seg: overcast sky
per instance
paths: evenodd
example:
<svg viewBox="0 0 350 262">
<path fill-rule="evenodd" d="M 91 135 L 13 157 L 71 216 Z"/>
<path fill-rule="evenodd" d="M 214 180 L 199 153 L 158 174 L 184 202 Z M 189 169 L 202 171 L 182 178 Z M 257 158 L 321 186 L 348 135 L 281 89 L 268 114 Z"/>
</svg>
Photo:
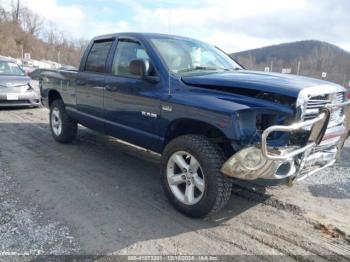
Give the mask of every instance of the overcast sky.
<svg viewBox="0 0 350 262">
<path fill-rule="evenodd" d="M 115 32 L 135 31 L 140 32 L 155 32 L 176 34 L 200 39 L 218 46 L 228 52 L 234 52 L 274 44 L 299 40 L 314 39 L 330 42 L 350 51 L 350 0 L 176 0 L 39 0 L 22 0 L 31 9 L 55 24 L 68 35 L 73 38 L 90 38 L 96 35 Z M 12 0 L 0 0 L 3 4 Z"/>
</svg>

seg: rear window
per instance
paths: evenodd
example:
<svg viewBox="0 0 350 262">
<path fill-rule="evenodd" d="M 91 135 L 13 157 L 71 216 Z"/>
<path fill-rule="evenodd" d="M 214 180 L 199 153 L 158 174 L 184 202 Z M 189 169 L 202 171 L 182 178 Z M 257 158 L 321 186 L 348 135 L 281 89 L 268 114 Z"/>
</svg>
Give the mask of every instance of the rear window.
<svg viewBox="0 0 350 262">
<path fill-rule="evenodd" d="M 113 41 L 114 40 L 106 40 L 102 41 L 99 41 L 94 43 L 87 58 L 87 59 L 85 67 L 85 71 L 104 73 L 106 70 L 106 62 L 110 48 L 111 48 Z"/>
</svg>

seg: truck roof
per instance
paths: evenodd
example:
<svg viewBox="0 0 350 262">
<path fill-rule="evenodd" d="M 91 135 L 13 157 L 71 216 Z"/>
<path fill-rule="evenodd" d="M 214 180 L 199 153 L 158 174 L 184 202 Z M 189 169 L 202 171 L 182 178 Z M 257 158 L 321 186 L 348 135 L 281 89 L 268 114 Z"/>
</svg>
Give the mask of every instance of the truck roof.
<svg viewBox="0 0 350 262">
<path fill-rule="evenodd" d="M 94 41 L 99 40 L 118 37 L 126 37 L 145 38 L 163 38 L 182 39 L 187 40 L 191 39 L 194 40 L 196 39 L 186 37 L 168 34 L 154 33 L 150 33 L 130 32 L 123 32 L 121 33 L 116 33 L 103 35 L 97 36 L 93 38 Z"/>
</svg>

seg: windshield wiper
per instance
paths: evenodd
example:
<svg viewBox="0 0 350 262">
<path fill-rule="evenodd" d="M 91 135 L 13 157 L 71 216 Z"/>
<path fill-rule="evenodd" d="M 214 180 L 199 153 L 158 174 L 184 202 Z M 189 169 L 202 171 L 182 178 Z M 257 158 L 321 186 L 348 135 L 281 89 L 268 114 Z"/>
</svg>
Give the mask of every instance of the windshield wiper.
<svg viewBox="0 0 350 262">
<path fill-rule="evenodd" d="M 242 68 L 238 67 L 234 67 L 236 68 L 226 68 L 223 70 L 228 71 L 235 71 L 242 70 Z"/>
<path fill-rule="evenodd" d="M 188 68 L 180 70 L 177 72 L 180 73 L 189 72 L 199 70 L 215 70 L 213 71 L 220 70 L 225 70 L 225 68 L 208 67 L 201 66 L 195 66 L 197 67 Z"/>
</svg>

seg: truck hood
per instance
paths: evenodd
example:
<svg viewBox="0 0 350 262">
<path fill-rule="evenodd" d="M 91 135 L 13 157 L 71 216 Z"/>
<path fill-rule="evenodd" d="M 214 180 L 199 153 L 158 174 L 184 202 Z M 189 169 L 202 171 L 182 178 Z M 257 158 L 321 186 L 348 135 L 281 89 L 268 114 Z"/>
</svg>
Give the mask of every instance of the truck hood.
<svg viewBox="0 0 350 262">
<path fill-rule="evenodd" d="M 240 71 L 228 72 L 220 72 L 210 73 L 203 75 L 199 75 L 183 76 L 182 79 L 185 84 L 206 88 L 225 87 L 233 90 L 231 91 L 235 93 L 235 89 L 247 89 L 283 95 L 295 98 L 297 98 L 300 91 L 305 88 L 321 85 L 335 85 L 335 84 L 315 79 L 293 75 L 280 74 L 276 73 L 268 73 L 244 70 L 238 70 Z"/>
<path fill-rule="evenodd" d="M 7 88 L 21 86 L 26 85 L 31 82 L 31 78 L 26 76 L 6 76 L 0 75 L 0 88 Z"/>
</svg>

